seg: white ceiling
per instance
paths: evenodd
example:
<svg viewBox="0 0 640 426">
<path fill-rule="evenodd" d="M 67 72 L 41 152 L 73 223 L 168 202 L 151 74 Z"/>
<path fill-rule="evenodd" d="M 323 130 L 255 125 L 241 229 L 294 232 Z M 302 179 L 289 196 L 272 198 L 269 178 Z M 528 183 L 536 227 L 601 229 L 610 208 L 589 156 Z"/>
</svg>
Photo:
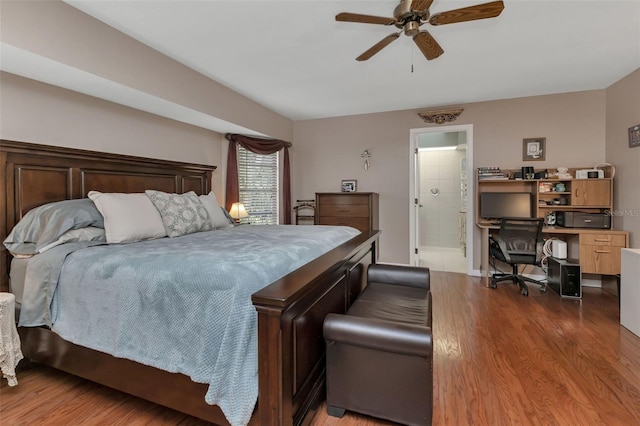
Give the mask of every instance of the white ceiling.
<svg viewBox="0 0 640 426">
<path fill-rule="evenodd" d="M 640 0 L 564 1 L 543 1 L 505 0 L 505 9 L 498 18 L 435 27 L 424 25 L 446 52 L 436 60 L 426 61 L 409 37 L 402 36 L 368 61 L 356 62 L 355 57 L 396 29 L 384 26 L 336 22 L 334 16 L 341 11 L 391 17 L 398 0 L 356 1 L 291 0 L 287 1 L 257 0 L 143 1 L 65 0 L 69 4 L 290 119 L 297 120 L 395 110 L 452 105 L 481 101 L 605 88 L 640 66 Z M 430 10 L 435 13 L 481 3 L 486 1 L 435 0 Z"/>
</svg>

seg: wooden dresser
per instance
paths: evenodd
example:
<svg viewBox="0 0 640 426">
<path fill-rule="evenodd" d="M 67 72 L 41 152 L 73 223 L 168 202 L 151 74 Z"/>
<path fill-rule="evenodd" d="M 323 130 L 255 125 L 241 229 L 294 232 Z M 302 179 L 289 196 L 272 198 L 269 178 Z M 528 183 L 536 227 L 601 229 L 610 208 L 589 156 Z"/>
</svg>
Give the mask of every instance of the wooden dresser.
<svg viewBox="0 0 640 426">
<path fill-rule="evenodd" d="M 334 225 L 351 226 L 363 232 L 379 229 L 379 197 L 377 193 L 365 192 L 340 192 L 336 193 L 316 193 L 316 210 L 315 225 Z"/>
</svg>

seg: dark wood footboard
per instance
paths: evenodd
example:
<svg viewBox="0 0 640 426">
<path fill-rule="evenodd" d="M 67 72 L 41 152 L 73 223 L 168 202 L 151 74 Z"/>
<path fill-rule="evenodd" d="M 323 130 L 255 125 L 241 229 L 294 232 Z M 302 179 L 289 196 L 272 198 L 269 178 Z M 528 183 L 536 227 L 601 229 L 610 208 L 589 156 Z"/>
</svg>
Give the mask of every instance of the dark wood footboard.
<svg viewBox="0 0 640 426">
<path fill-rule="evenodd" d="M 325 371 L 325 345 L 322 333 L 322 327 L 325 316 L 329 313 L 344 313 L 363 288 L 367 264 L 375 263 L 379 231 L 372 231 L 357 237 L 254 294 L 252 300 L 258 312 L 259 382 L 258 423 L 262 425 L 299 425 L 310 414 L 324 397 Z"/>
</svg>

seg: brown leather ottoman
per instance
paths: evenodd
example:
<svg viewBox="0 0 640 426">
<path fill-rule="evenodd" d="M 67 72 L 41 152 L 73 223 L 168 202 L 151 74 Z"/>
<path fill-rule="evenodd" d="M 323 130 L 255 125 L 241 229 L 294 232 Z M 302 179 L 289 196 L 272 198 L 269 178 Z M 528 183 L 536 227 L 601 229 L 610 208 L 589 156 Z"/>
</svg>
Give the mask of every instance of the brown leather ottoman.
<svg viewBox="0 0 640 426">
<path fill-rule="evenodd" d="M 376 264 L 368 267 L 367 286 L 349 309 L 345 315 L 329 314 L 324 321 L 324 336 L 327 346 L 327 403 L 329 415 L 340 417 L 349 410 L 409 425 L 430 425 L 432 420 L 433 393 L 431 311 L 431 301 L 429 269 L 414 267 Z"/>
</svg>

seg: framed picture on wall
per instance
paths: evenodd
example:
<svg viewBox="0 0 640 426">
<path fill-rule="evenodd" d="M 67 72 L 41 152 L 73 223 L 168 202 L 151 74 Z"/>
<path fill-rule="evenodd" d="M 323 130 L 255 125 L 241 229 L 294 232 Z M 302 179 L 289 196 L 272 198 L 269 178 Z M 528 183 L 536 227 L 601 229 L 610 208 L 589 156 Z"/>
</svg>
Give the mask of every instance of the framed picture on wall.
<svg viewBox="0 0 640 426">
<path fill-rule="evenodd" d="M 541 161 L 545 160 L 545 148 L 546 138 L 524 138 L 523 141 L 523 161 Z"/>
<path fill-rule="evenodd" d="M 342 192 L 356 192 L 357 188 L 357 180 L 342 180 L 341 184 L 341 188 Z"/>
<path fill-rule="evenodd" d="M 640 146 L 640 124 L 629 128 L 629 147 L 635 147 Z"/>
</svg>

